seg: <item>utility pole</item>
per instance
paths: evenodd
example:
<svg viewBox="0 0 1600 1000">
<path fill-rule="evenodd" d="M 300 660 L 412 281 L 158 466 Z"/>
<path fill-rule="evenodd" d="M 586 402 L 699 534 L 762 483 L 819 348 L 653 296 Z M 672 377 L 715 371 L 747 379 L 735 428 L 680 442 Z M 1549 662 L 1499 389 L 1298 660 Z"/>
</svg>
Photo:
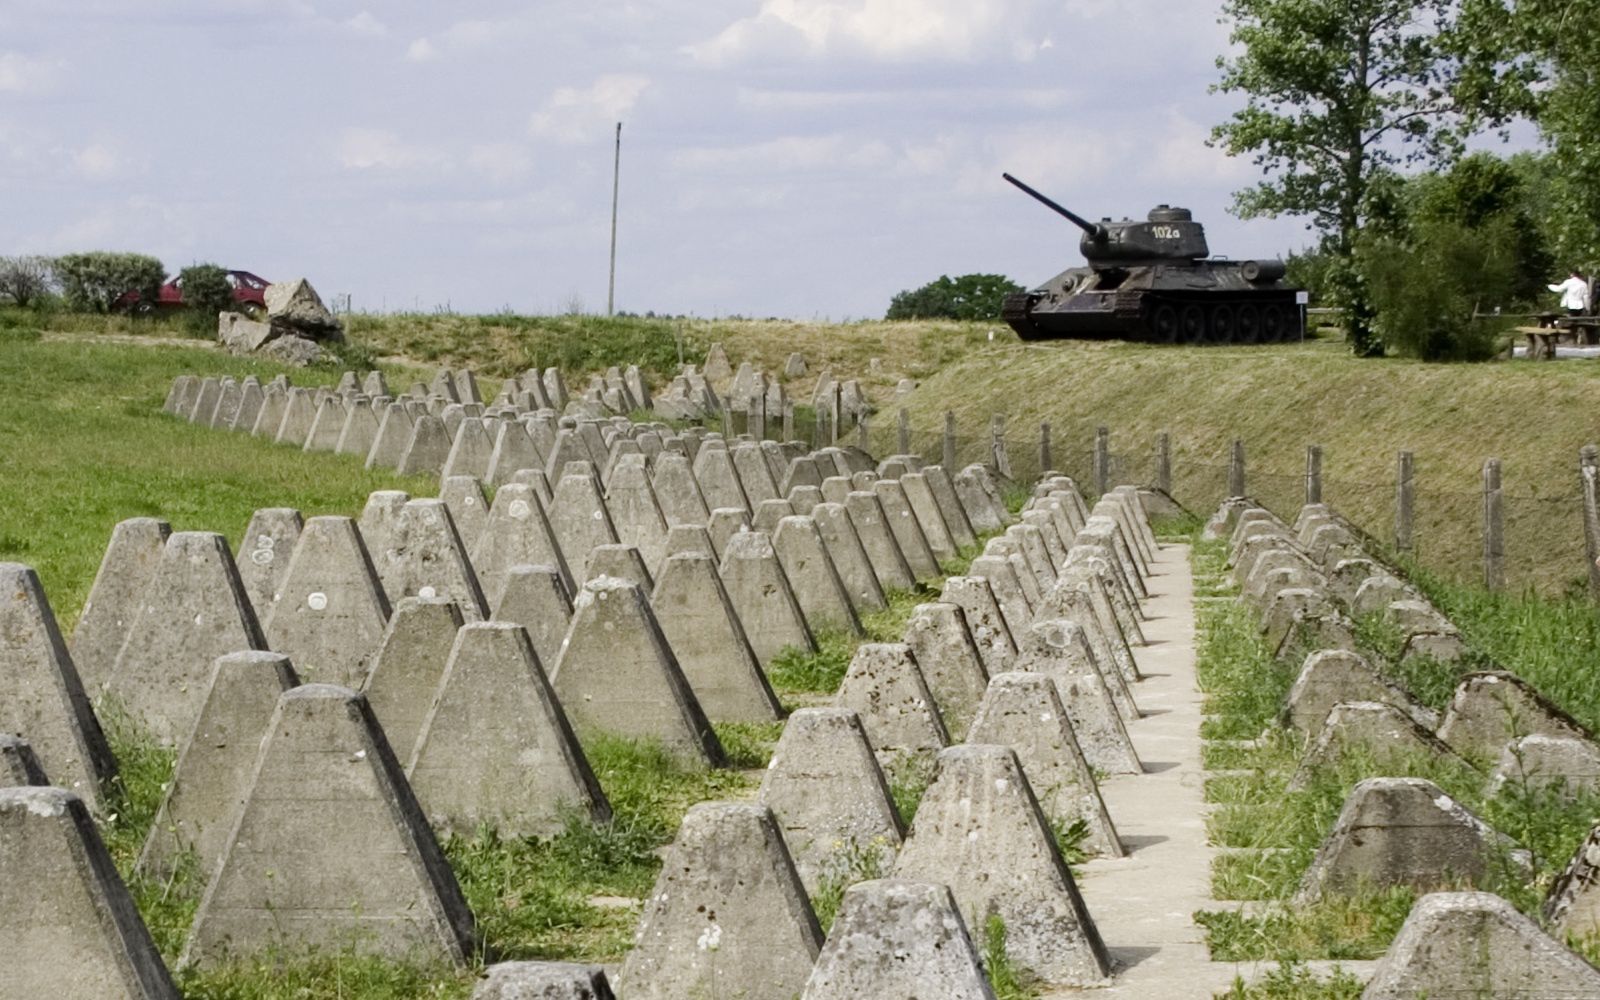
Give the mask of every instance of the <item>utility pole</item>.
<svg viewBox="0 0 1600 1000">
<path fill-rule="evenodd" d="M 614 316 L 614 298 L 616 263 L 617 220 L 620 171 L 620 143 L 622 123 L 616 123 L 611 228 L 610 259 L 607 305 L 607 316 Z"/>
</svg>

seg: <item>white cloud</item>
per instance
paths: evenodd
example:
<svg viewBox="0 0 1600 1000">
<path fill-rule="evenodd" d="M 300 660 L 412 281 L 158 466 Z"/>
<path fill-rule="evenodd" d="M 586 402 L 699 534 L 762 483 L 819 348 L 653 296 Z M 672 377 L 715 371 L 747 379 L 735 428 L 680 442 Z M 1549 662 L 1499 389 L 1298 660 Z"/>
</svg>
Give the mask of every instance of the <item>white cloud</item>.
<svg viewBox="0 0 1600 1000">
<path fill-rule="evenodd" d="M 43 92 L 52 88 L 58 76 L 60 65 L 54 60 L 26 55 L 12 51 L 0 52 L 0 94 L 9 93 L 22 94 Z"/>
<path fill-rule="evenodd" d="M 404 142 L 393 131 L 373 128 L 350 128 L 343 131 L 335 153 L 341 166 L 350 170 L 377 170 L 400 171 L 422 169 L 443 166 L 448 159 L 437 150 Z"/>
<path fill-rule="evenodd" d="M 382 37 L 388 34 L 388 27 L 368 10 L 363 10 L 342 22 L 344 27 L 357 34 L 375 37 Z"/>
<path fill-rule="evenodd" d="M 114 178 L 123 170 L 123 160 L 115 150 L 102 143 L 95 143 L 74 151 L 71 158 L 74 170 L 79 176 L 92 181 L 102 181 Z"/>
<path fill-rule="evenodd" d="M 713 38 L 687 48 L 698 62 L 714 65 L 737 62 L 769 54 L 800 54 L 810 56 L 853 54 L 891 61 L 927 58 L 965 60 L 998 51 L 1024 62 L 1033 57 L 1042 45 L 1032 25 L 1037 4 L 1028 0 L 764 0 L 757 14 L 732 22 Z"/>
<path fill-rule="evenodd" d="M 496 181 L 508 181 L 526 175 L 532 167 L 532 158 L 526 149 L 510 143 L 489 143 L 473 146 L 468 153 L 466 162 L 469 167 Z"/>
<path fill-rule="evenodd" d="M 407 48 L 407 58 L 412 61 L 419 62 L 432 61 L 438 57 L 438 50 L 428 38 L 424 37 L 413 40 Z"/>
<path fill-rule="evenodd" d="M 614 123 L 623 119 L 633 108 L 649 86 L 650 80 L 644 76 L 625 74 L 601 75 L 589 88 L 564 87 L 556 90 L 530 119 L 530 131 L 535 135 L 563 142 L 577 142 L 607 134 Z"/>
<path fill-rule="evenodd" d="M 426 36 L 415 39 L 408 47 L 407 57 L 413 61 L 423 62 L 435 60 L 447 54 L 455 54 L 485 47 L 501 36 L 505 24 L 479 19 L 458 21 L 433 36 Z"/>
<path fill-rule="evenodd" d="M 887 144 L 879 140 L 863 140 L 840 134 L 811 136 L 789 136 L 743 146 L 689 148 L 677 151 L 671 159 L 674 166 L 687 171 L 724 171 L 761 174 L 823 168 L 878 168 L 891 161 L 892 153 Z"/>
</svg>

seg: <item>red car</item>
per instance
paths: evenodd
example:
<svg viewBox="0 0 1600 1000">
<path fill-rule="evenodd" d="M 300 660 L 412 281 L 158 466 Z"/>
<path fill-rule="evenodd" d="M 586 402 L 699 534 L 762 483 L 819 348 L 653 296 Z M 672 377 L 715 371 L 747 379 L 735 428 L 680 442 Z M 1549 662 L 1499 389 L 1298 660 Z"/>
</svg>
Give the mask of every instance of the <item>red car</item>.
<svg viewBox="0 0 1600 1000">
<path fill-rule="evenodd" d="M 237 310 L 254 317 L 265 313 L 266 309 L 264 294 L 270 282 L 250 272 L 239 270 L 230 270 L 226 274 Z M 154 307 L 163 310 L 173 310 L 185 307 L 182 293 L 181 278 L 175 277 L 170 279 L 160 287 Z M 118 298 L 115 307 L 133 311 L 146 311 L 137 292 L 129 292 Z"/>
</svg>

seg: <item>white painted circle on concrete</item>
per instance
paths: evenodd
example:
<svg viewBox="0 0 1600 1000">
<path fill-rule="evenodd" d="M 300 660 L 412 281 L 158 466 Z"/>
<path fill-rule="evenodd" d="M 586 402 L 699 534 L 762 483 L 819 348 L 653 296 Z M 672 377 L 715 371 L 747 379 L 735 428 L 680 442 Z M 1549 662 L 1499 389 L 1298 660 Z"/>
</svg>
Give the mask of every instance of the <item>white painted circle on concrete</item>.
<svg viewBox="0 0 1600 1000">
<path fill-rule="evenodd" d="M 310 608 L 315 611 L 325 610 L 328 604 L 328 599 L 325 593 L 319 592 L 313 592 L 307 596 L 307 603 Z"/>
<path fill-rule="evenodd" d="M 269 535 L 259 535 L 256 547 L 259 549 L 273 549 L 275 546 L 275 539 Z"/>
<path fill-rule="evenodd" d="M 523 500 L 513 500 L 509 506 L 508 514 L 514 519 L 521 520 L 527 519 L 531 513 L 530 508 L 527 502 Z"/>
<path fill-rule="evenodd" d="M 263 548 L 254 550 L 250 555 L 250 559 L 255 565 L 265 566 L 271 563 L 274 559 L 274 553 L 271 549 Z"/>
<path fill-rule="evenodd" d="M 430 599 L 437 597 L 437 592 L 435 588 L 431 586 L 424 586 L 419 589 L 419 597 Z"/>
</svg>

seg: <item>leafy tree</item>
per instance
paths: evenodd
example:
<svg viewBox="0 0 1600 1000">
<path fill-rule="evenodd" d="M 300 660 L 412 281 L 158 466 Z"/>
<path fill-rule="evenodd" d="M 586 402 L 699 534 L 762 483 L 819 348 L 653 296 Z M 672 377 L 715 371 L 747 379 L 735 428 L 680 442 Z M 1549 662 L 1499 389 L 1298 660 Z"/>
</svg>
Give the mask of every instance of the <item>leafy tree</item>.
<svg viewBox="0 0 1600 1000">
<path fill-rule="evenodd" d="M 1529 186 L 1517 164 L 1488 153 L 1476 153 L 1460 160 L 1448 171 L 1422 174 L 1411 183 L 1413 204 L 1410 212 L 1423 230 L 1428 223 L 1449 222 L 1505 240 L 1514 270 L 1510 284 L 1501 291 L 1503 298 L 1483 300 L 1488 304 L 1507 305 L 1514 302 L 1533 303 L 1543 296 L 1555 266 L 1535 212 Z"/>
<path fill-rule="evenodd" d="M 1535 120 L 1552 153 L 1543 165 L 1549 172 L 1544 194 L 1551 209 L 1545 227 L 1564 266 L 1595 266 L 1600 260 L 1600 141 L 1600 0 L 1463 0 L 1470 43 L 1478 52 L 1478 60 L 1493 67 L 1475 82 L 1486 96 Z"/>
<path fill-rule="evenodd" d="M 187 308 L 189 324 L 198 329 L 216 328 L 219 312 L 234 309 L 232 287 L 228 281 L 226 270 L 218 265 L 208 263 L 193 265 L 180 270 L 179 278 L 184 303 Z"/>
<path fill-rule="evenodd" d="M 130 292 L 136 294 L 138 302 L 148 304 L 155 302 L 165 275 L 164 267 L 158 259 L 144 255 L 129 253 L 92 252 L 66 255 L 56 259 L 54 269 L 68 303 L 73 309 L 106 313 Z"/>
<path fill-rule="evenodd" d="M 1358 241 L 1357 260 L 1376 307 L 1376 333 L 1400 354 L 1428 361 L 1484 361 L 1495 353 L 1495 331 L 1473 318 L 1485 303 L 1506 300 L 1512 293 L 1518 274 L 1512 218 L 1498 214 L 1475 228 L 1451 219 L 1428 219 L 1419 223 L 1409 241 L 1390 236 L 1364 237 Z"/>
<path fill-rule="evenodd" d="M 51 261 L 45 256 L 25 256 L 0 257 L 0 298 L 8 299 L 14 305 L 25 307 L 36 303 L 50 294 L 53 284 Z"/>
<path fill-rule="evenodd" d="M 1479 65 L 1465 57 L 1458 27 L 1460 0 L 1224 0 L 1223 12 L 1239 54 L 1217 60 L 1223 76 L 1214 90 L 1245 95 L 1246 105 L 1213 131 L 1212 141 L 1232 155 L 1250 154 L 1269 179 L 1236 194 L 1235 211 L 1242 217 L 1289 215 L 1305 217 L 1333 259 L 1328 277 L 1338 303 L 1344 309 L 1350 341 L 1357 354 L 1381 354 L 1382 342 L 1374 335 L 1371 297 L 1353 257 L 1358 234 L 1372 222 L 1383 220 L 1383 180 L 1403 164 L 1455 156 L 1467 128 L 1499 109 L 1486 100 L 1464 103 L 1466 71 Z"/>
<path fill-rule="evenodd" d="M 887 320 L 931 319 L 992 320 L 1000 318 L 1002 302 L 1006 294 L 1023 291 L 1022 286 L 999 274 L 969 274 L 954 278 L 943 276 L 915 290 L 902 291 L 893 298 L 886 314 Z"/>
</svg>

